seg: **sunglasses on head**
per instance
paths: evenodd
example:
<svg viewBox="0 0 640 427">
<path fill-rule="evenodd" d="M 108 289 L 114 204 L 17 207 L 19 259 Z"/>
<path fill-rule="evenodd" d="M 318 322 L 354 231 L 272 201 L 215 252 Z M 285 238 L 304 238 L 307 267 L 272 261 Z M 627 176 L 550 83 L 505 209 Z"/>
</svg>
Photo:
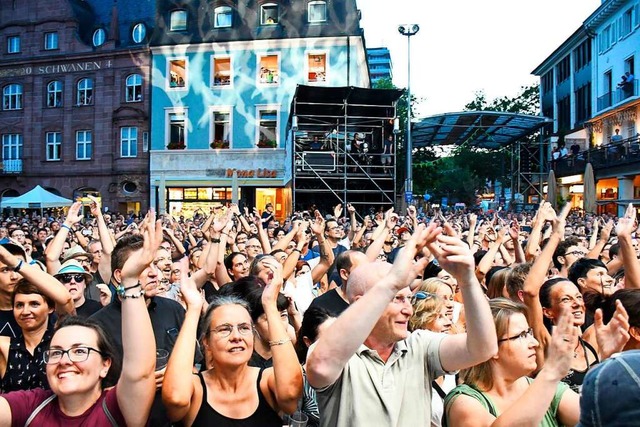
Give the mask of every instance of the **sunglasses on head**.
<svg viewBox="0 0 640 427">
<path fill-rule="evenodd" d="M 414 303 L 417 301 L 423 300 L 427 300 L 436 296 L 435 294 L 422 291 L 417 291 L 411 298 L 412 303 Z"/>
<path fill-rule="evenodd" d="M 74 279 L 76 283 L 82 282 L 85 280 L 85 276 L 82 274 L 65 274 L 61 276 L 60 275 L 60 280 L 64 283 L 69 283 L 73 279 Z"/>
</svg>

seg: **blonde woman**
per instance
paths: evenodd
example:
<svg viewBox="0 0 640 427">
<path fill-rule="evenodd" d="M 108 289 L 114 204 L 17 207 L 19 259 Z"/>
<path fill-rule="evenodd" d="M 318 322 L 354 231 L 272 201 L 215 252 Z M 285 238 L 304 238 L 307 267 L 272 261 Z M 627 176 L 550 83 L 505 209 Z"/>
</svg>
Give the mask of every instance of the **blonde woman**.
<svg viewBox="0 0 640 427">
<path fill-rule="evenodd" d="M 434 293 L 426 292 L 421 290 L 414 293 L 412 300 L 413 313 L 409 321 L 409 330 L 413 332 L 417 330 L 428 330 L 439 333 L 450 333 L 453 324 L 447 315 L 447 305 L 444 300 Z M 443 402 L 446 394 L 456 386 L 455 375 L 446 375 L 437 378 L 432 382 L 431 405 L 431 427 L 438 427 L 442 425 L 442 418 L 444 410 Z"/>
<path fill-rule="evenodd" d="M 421 285 L 416 290 L 436 295 L 444 301 L 446 315 L 452 322 L 451 328 L 447 332 L 451 334 L 457 334 L 465 331 L 463 305 L 454 300 L 454 292 L 452 286 L 444 280 L 436 278 L 430 278 L 423 281 Z"/>
</svg>

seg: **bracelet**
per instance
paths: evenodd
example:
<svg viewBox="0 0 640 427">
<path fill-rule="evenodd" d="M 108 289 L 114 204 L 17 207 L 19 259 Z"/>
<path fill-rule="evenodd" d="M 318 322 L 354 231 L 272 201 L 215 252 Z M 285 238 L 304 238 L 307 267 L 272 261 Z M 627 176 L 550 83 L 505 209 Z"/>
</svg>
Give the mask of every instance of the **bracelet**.
<svg viewBox="0 0 640 427">
<path fill-rule="evenodd" d="M 212 243 L 220 243 L 221 241 L 221 239 L 217 238 L 219 239 L 215 238 L 212 238 Z"/>
<path fill-rule="evenodd" d="M 20 259 L 18 263 L 13 269 L 14 272 L 19 272 L 23 265 L 23 260 Z"/>
<path fill-rule="evenodd" d="M 67 230 L 71 232 L 75 232 L 75 230 L 71 227 L 63 223 L 61 226 L 62 228 L 66 228 Z"/>
<path fill-rule="evenodd" d="M 119 284 L 116 288 L 116 292 L 119 296 L 124 297 L 125 297 L 125 292 L 127 291 L 135 288 L 141 286 L 140 283 L 137 283 L 133 285 L 128 287 L 124 287 L 120 285 Z"/>
<path fill-rule="evenodd" d="M 119 296 L 123 299 L 137 299 L 143 296 L 145 291 L 142 288 L 139 292 L 131 294 L 123 294 Z"/>
<path fill-rule="evenodd" d="M 291 340 L 290 338 L 285 338 L 287 339 L 283 339 L 275 341 L 269 341 L 269 346 L 272 347 L 282 345 L 292 341 Z"/>
</svg>

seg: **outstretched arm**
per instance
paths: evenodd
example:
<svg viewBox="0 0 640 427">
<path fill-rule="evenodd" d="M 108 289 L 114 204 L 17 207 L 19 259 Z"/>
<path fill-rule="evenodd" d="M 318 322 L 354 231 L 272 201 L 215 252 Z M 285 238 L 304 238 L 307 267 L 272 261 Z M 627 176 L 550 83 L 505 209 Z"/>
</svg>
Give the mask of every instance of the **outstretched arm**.
<svg viewBox="0 0 640 427">
<path fill-rule="evenodd" d="M 61 256 L 64 243 L 71 231 L 82 218 L 80 211 L 82 207 L 82 202 L 75 202 L 69 209 L 66 217 L 61 227 L 51 242 L 50 242 L 45 251 L 45 259 L 47 270 L 50 274 L 56 274 L 60 268 L 60 256 Z"/>
</svg>

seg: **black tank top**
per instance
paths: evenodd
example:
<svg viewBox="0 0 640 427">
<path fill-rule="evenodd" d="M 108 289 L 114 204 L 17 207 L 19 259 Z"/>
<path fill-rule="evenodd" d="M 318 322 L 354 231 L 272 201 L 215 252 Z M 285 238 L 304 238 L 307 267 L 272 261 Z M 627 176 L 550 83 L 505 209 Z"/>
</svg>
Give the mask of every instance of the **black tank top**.
<svg viewBox="0 0 640 427">
<path fill-rule="evenodd" d="M 6 369 L 4 377 L 0 378 L 0 393 L 6 393 L 14 391 L 27 390 L 37 388 L 49 389 L 45 366 L 43 357 L 43 353 L 49 346 L 52 334 L 52 329 L 47 329 L 41 342 L 35 348 L 32 356 L 27 349 L 22 335 L 16 338 L 12 338 L 10 342 Z"/>
<path fill-rule="evenodd" d="M 562 380 L 567 385 L 574 391 L 580 395 L 582 385 L 585 377 L 588 371 L 595 365 L 599 363 L 599 359 L 596 350 L 586 341 L 579 337 L 579 341 L 582 345 L 586 361 L 588 365 L 584 371 L 574 370 L 576 369 L 570 369 L 568 373 Z M 589 365 L 587 351 L 593 354 L 595 358 L 594 362 Z"/>
<path fill-rule="evenodd" d="M 254 413 L 245 419 L 235 419 L 229 418 L 217 412 L 213 407 L 208 404 L 207 397 L 207 387 L 203 377 L 202 373 L 198 373 L 203 390 L 202 401 L 201 406 L 191 427 L 207 426 L 224 427 L 282 427 L 283 421 L 268 403 L 260 389 L 260 382 L 264 369 L 260 369 L 257 379 L 256 387 L 258 395 L 259 401 L 258 407 Z"/>
</svg>

